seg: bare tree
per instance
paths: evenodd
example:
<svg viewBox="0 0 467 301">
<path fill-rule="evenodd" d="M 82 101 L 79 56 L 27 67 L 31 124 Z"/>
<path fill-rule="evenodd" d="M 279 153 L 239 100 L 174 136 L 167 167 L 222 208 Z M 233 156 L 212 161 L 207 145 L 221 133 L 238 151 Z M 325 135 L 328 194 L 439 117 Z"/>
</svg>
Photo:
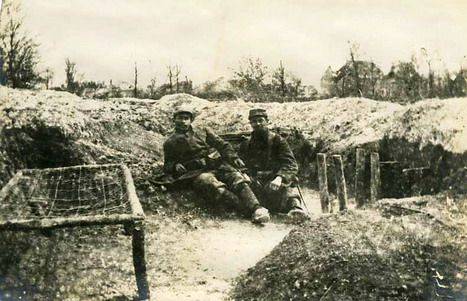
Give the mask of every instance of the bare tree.
<svg viewBox="0 0 467 301">
<path fill-rule="evenodd" d="M 190 93 L 190 95 L 193 91 L 193 84 L 192 80 L 185 76 L 185 80 L 182 84 L 182 88 L 184 93 Z"/>
<path fill-rule="evenodd" d="M 46 68 L 44 72 L 44 80 L 46 87 L 47 91 L 49 89 L 50 85 L 52 82 L 53 76 L 54 78 L 54 73 L 52 69 L 50 68 Z"/>
<path fill-rule="evenodd" d="M 358 59 L 360 55 L 359 50 L 360 46 L 358 43 L 349 41 L 349 50 L 350 60 L 351 64 L 350 73 L 354 81 L 355 95 L 362 96 L 363 96 L 361 80 L 360 75 L 360 71 L 359 64 L 360 66 Z"/>
<path fill-rule="evenodd" d="M 179 77 L 181 70 L 181 68 L 177 63 L 174 68 L 174 74 L 176 85 L 176 93 L 179 93 L 180 92 L 179 81 Z"/>
<path fill-rule="evenodd" d="M 39 73 L 35 70 L 39 61 L 39 55 L 37 49 L 38 45 L 23 28 L 23 17 L 21 17 L 21 9 L 19 5 L 15 6 L 5 4 L 3 8 L 4 13 L 1 17 L 5 20 L 0 29 L 0 62 L 2 65 L 0 72 L 4 73 L 0 76 L 5 84 L 14 88 L 32 88 L 40 79 Z"/>
<path fill-rule="evenodd" d="M 138 75 L 139 75 L 138 71 L 137 62 L 135 62 L 134 73 L 134 88 L 133 95 L 134 93 L 134 98 L 137 98 L 138 96 L 138 90 L 137 86 L 138 82 Z"/>
<path fill-rule="evenodd" d="M 157 78 L 158 77 L 154 76 L 150 79 L 150 83 L 147 88 L 148 88 L 148 97 L 152 99 L 156 98 L 157 87 L 156 82 L 157 84 Z"/>
<path fill-rule="evenodd" d="M 167 83 L 169 90 L 170 94 L 173 93 L 173 67 L 169 64 L 167 67 L 168 71 L 167 73 L 168 85 Z"/>
<path fill-rule="evenodd" d="M 66 85 L 66 90 L 69 92 L 73 93 L 77 92 L 78 84 L 77 80 L 76 79 L 77 76 L 76 63 L 72 62 L 69 58 L 65 58 L 65 65 Z"/>
</svg>

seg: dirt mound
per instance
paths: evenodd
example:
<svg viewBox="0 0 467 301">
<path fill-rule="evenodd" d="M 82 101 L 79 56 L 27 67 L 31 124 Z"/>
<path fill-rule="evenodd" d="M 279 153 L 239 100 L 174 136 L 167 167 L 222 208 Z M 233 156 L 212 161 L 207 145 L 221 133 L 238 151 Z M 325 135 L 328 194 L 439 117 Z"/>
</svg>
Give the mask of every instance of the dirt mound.
<svg viewBox="0 0 467 301">
<path fill-rule="evenodd" d="M 178 107 L 183 106 L 194 110 L 198 114 L 195 123 L 201 126 L 208 126 L 221 133 L 249 131 L 250 127 L 248 123 L 247 114 L 250 109 L 257 107 L 267 109 L 273 127 L 297 128 L 311 133 L 310 139 L 320 139 L 325 141 L 331 150 L 340 150 L 374 141 L 381 140 L 384 136 L 395 137 L 405 137 L 410 141 L 420 141 L 426 144 L 430 143 L 444 146 L 446 150 L 456 153 L 462 153 L 467 150 L 467 98 L 441 100 L 437 99 L 421 101 L 414 104 L 405 106 L 387 102 L 381 102 L 363 98 L 332 99 L 298 103 L 275 103 L 259 104 L 247 103 L 240 100 L 218 103 L 214 103 L 185 94 L 167 96 L 154 103 L 153 108 L 157 116 L 170 117 L 170 113 Z M 167 119 L 160 121 L 165 123 Z"/>
<path fill-rule="evenodd" d="M 466 262 L 465 226 L 466 214 L 465 198 L 454 203 L 449 199 L 450 205 L 446 207 L 446 197 L 421 199 L 426 207 L 413 206 L 406 209 L 397 209 L 390 207 L 397 212 L 383 211 L 381 215 L 375 211 L 346 212 L 342 214 L 323 217 L 295 229 L 266 257 L 237 280 L 236 286 L 231 295 L 236 300 L 443 300 L 448 299 L 463 300 L 467 293 Z M 443 222 L 450 216 L 449 223 Z"/>
<path fill-rule="evenodd" d="M 162 143 L 172 130 L 172 114 L 177 107 L 189 107 L 197 112 L 195 124 L 212 127 L 218 134 L 250 130 L 247 118 L 248 110 L 255 107 L 267 108 L 273 126 L 298 128 L 308 132 L 310 140 L 322 140 L 326 151 L 337 151 L 379 141 L 384 137 L 402 138 L 417 142 L 417 151 L 422 145 L 437 144 L 440 155 L 428 159 L 439 164 L 439 170 L 465 166 L 463 159 L 456 161 L 444 155 L 445 150 L 465 154 L 466 128 L 465 99 L 432 100 L 407 106 L 356 98 L 323 100 L 314 102 L 282 104 L 278 103 L 258 104 L 246 103 L 240 100 L 216 103 L 185 94 L 171 95 L 158 100 L 119 99 L 103 100 L 82 99 L 65 92 L 16 90 L 0 87 L 0 187 L 4 185 L 18 169 L 52 167 L 80 164 L 125 163 L 131 168 L 139 196 L 149 190 L 149 197 L 141 199 L 146 211 L 158 213 L 180 201 L 180 197 L 166 197 L 147 182 L 160 170 L 162 162 Z M 337 300 L 345 300 L 346 295 L 358 299 L 371 299 L 375 296 L 396 299 L 421 299 L 437 294 L 456 298 L 465 287 L 458 286 L 466 277 L 458 271 L 466 267 L 459 254 L 465 254 L 465 232 L 454 231 L 425 214 L 388 219 L 370 211 L 325 217 L 296 229 L 274 251 L 240 280 L 233 295 L 240 300 L 318 299 L 324 296 Z M 112 266 L 115 275 L 123 271 L 124 277 L 118 279 L 131 296 L 133 276 L 129 255 L 130 245 L 126 238 L 114 235 L 120 230 L 102 232 L 93 243 L 99 251 L 84 249 L 76 236 L 76 249 L 96 261 L 91 265 L 98 268 L 80 270 L 83 276 L 70 278 L 83 280 L 78 287 L 85 287 L 96 279 L 108 279 L 102 276 Z M 465 218 L 465 208 L 451 204 L 447 210 L 429 212 L 457 228 L 462 228 L 454 222 Z M 56 247 L 68 255 L 65 243 L 55 246 L 42 236 L 43 242 L 37 252 L 45 252 Z M 36 262 L 40 255 L 34 254 L 23 263 L 39 264 L 39 270 L 49 262 Z M 57 261 L 52 270 L 58 266 L 67 269 L 77 265 Z M 428 209 L 447 199 L 429 199 Z M 11 255 L 0 257 L 0 264 L 10 264 Z M 116 247 L 110 251 L 107 244 L 98 244 L 101 237 Z M 27 238 L 12 236 L 23 240 L 30 251 L 34 251 Z M 102 299 L 116 295 L 108 289 L 100 291 L 106 295 Z M 461 182 L 465 171 L 452 178 L 454 182 Z M 161 229 L 152 224 L 152 237 Z M 50 281 L 39 281 L 40 287 L 45 289 Z M 57 242 L 69 235 L 57 233 Z M 124 244 L 125 260 L 118 249 Z M 169 246 L 161 255 L 171 254 L 172 250 Z M 407 152 L 405 147 L 398 147 L 400 153 Z M 171 273 L 171 266 L 167 265 L 165 273 Z M 124 262 L 124 271 L 120 270 L 120 262 Z M 28 275 L 21 273 L 21 277 L 29 279 Z M 189 221 L 188 226 L 196 228 L 193 223 Z M 60 284 L 56 289 L 62 291 Z"/>
<path fill-rule="evenodd" d="M 388 137 L 404 137 L 411 142 L 422 141 L 425 145 L 429 143 L 436 145 L 442 145 L 445 150 L 455 153 L 464 153 L 467 149 L 467 98 L 457 98 L 444 100 L 434 99 L 422 101 L 416 103 L 406 108 L 405 110 L 397 112 L 392 122 L 394 126 L 388 127 Z"/>
<path fill-rule="evenodd" d="M 429 100 L 406 106 L 360 98 L 332 99 L 298 103 L 276 103 L 254 104 L 238 100 L 223 102 L 212 102 L 186 94 L 168 95 L 159 100 L 121 99 L 102 100 L 82 99 L 66 92 L 15 90 L 0 86 L 0 138 L 2 142 L 0 149 L 0 184 L 4 184 L 17 169 L 28 167 L 52 167 L 78 164 L 123 163 L 130 165 L 136 179 L 138 188 L 149 186 L 148 180 L 158 172 L 162 163 L 162 143 L 172 130 L 172 114 L 179 107 L 190 108 L 196 112 L 195 125 L 212 127 L 218 133 L 250 131 L 247 117 L 248 111 L 255 107 L 267 109 L 272 126 L 301 129 L 307 133 L 309 141 L 319 141 L 322 151 L 338 152 L 361 145 L 377 142 L 386 137 L 396 138 L 400 137 L 419 143 L 420 148 L 428 144 L 441 145 L 444 150 L 462 154 L 467 150 L 466 105 L 467 99 Z"/>
<path fill-rule="evenodd" d="M 125 163 L 132 166 L 137 178 L 149 172 L 147 169 L 160 163 L 162 157 L 161 146 L 164 132 L 150 114 L 151 102 L 129 102 L 122 100 L 100 101 L 89 99 L 82 99 L 74 95 L 64 92 L 16 90 L 0 87 L 0 94 L 0 165 L 1 169 L 0 180 L 1 187 L 9 179 L 16 170 L 23 168 L 37 168 L 65 166 L 81 164 Z"/>
<path fill-rule="evenodd" d="M 267 110 L 272 127 L 297 128 L 312 133 L 311 138 L 319 138 L 326 141 L 333 148 L 345 148 L 354 144 L 377 140 L 383 136 L 385 128 L 381 124 L 380 120 L 391 116 L 396 112 L 405 108 L 399 105 L 386 102 L 380 102 L 367 99 L 359 99 L 355 98 L 323 100 L 313 102 L 293 103 L 271 103 L 259 104 L 247 103 L 240 100 L 218 103 L 207 103 L 203 100 L 193 98 L 188 102 L 178 102 L 179 105 L 189 104 L 190 108 L 194 109 L 198 115 L 195 123 L 201 126 L 208 126 L 220 133 L 251 131 L 247 117 L 249 109 L 256 108 L 263 108 Z M 176 100 L 180 101 L 179 96 L 166 97 L 167 101 Z M 366 129 L 373 124 L 371 130 Z"/>
</svg>

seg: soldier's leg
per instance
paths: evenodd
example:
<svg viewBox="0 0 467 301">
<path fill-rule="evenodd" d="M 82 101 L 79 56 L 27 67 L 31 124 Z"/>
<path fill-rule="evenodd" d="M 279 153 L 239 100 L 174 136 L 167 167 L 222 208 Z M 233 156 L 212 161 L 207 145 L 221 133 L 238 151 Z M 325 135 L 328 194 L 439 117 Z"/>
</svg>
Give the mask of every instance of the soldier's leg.
<svg viewBox="0 0 467 301">
<path fill-rule="evenodd" d="M 287 187 L 283 187 L 284 191 L 284 196 L 285 202 L 282 203 L 283 207 L 281 208 L 285 211 L 288 211 L 295 208 L 299 208 L 303 209 L 303 205 L 297 187 L 293 187 L 289 186 Z"/>
<path fill-rule="evenodd" d="M 212 201 L 217 201 L 221 199 L 226 190 L 226 184 L 218 180 L 213 173 L 208 172 L 202 173 L 193 179 L 192 186 L 196 192 Z"/>
<path fill-rule="evenodd" d="M 286 198 L 286 207 L 284 208 L 288 213 L 288 217 L 297 222 L 304 221 L 310 219 L 310 216 L 304 210 L 304 205 L 300 197 L 299 192 L 297 187 L 284 187 Z"/>
<path fill-rule="evenodd" d="M 241 203 L 238 209 L 246 215 L 248 216 L 252 216 L 252 221 L 258 223 L 263 223 L 268 222 L 270 218 L 267 209 L 262 206 L 258 200 L 255 194 L 249 186 L 250 182 L 249 178 L 242 173 L 237 171 L 225 171 L 221 170 L 216 173 L 217 177 L 226 183 L 228 188 L 236 194 L 239 198 Z"/>
<path fill-rule="evenodd" d="M 253 180 L 251 186 L 254 192 L 257 196 L 261 204 L 268 209 L 273 212 L 287 212 L 287 192 L 285 187 L 281 187 L 278 191 L 274 191 L 269 188 L 269 184 L 272 178 L 268 177 L 258 177 Z"/>
<path fill-rule="evenodd" d="M 195 191 L 205 197 L 210 201 L 216 203 L 222 203 L 226 205 L 234 207 L 236 209 L 243 208 L 243 202 L 233 193 L 227 189 L 227 185 L 216 177 L 219 176 L 210 172 L 206 172 L 201 174 L 194 179 L 192 186 Z"/>
</svg>

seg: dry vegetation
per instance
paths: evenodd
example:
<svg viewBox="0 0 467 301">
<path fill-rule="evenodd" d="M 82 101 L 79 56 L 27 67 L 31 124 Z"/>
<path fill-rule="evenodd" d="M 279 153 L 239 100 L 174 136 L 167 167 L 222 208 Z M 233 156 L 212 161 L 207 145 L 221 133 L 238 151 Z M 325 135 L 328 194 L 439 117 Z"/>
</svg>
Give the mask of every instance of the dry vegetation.
<svg viewBox="0 0 467 301">
<path fill-rule="evenodd" d="M 467 292 L 466 264 L 465 259 L 467 242 L 465 197 L 453 200 L 445 196 L 416 198 L 418 202 L 422 202 L 424 206 L 410 205 L 403 210 L 381 205 L 381 211 L 368 210 L 362 211 L 352 211 L 323 217 L 294 229 L 270 254 L 237 280 L 231 297 L 236 300 L 449 300 L 463 300 Z M 394 204 L 390 200 L 386 204 Z"/>
<path fill-rule="evenodd" d="M 220 103 L 212 102 L 185 94 L 167 96 L 159 100 L 116 99 L 102 100 L 83 99 L 65 92 L 16 90 L 0 87 L 0 186 L 4 185 L 16 171 L 22 168 L 37 168 L 81 164 L 126 163 L 132 171 L 140 198 L 148 217 L 148 234 L 147 238 L 150 282 L 156 298 L 170 291 L 174 300 L 218 300 L 226 296 L 233 274 L 218 280 L 221 274 L 206 274 L 204 268 L 198 271 L 196 261 L 177 262 L 177 258 L 189 258 L 190 254 L 202 254 L 207 246 L 199 244 L 192 248 L 194 241 L 202 240 L 202 234 L 211 235 L 218 229 L 232 229 L 225 234 L 232 235 L 239 229 L 247 233 L 260 230 L 219 209 L 211 210 L 206 205 L 196 210 L 199 200 L 189 193 L 164 192 L 149 181 L 159 174 L 162 161 L 162 142 L 170 132 L 172 111 L 179 106 L 192 107 L 197 113 L 196 124 L 209 126 L 219 133 L 249 131 L 246 115 L 249 109 L 257 106 L 268 109 L 274 127 L 297 127 L 306 132 L 309 141 L 322 141 L 324 150 L 338 152 L 373 143 L 385 138 L 417 143 L 418 150 L 430 145 L 440 147 L 444 157 L 456 157 L 454 182 L 459 186 L 459 193 L 466 193 L 467 99 L 428 100 L 405 106 L 361 98 L 334 99 L 311 102 L 281 104 L 277 103 L 251 104 L 239 100 Z M 322 216 L 293 230 L 271 253 L 235 282 L 237 286 L 231 293 L 232 298 L 242 300 L 377 300 L 463 299 L 466 287 L 466 216 L 465 197 L 450 190 L 433 197 L 428 196 L 411 199 L 399 209 L 389 206 L 396 200 L 384 200 L 388 204 L 366 210 Z M 0 291 L 21 295 L 26 288 L 31 299 L 42 299 L 46 296 L 57 299 L 130 299 L 134 294 L 134 280 L 130 254 L 131 244 L 120 228 L 96 229 L 62 230 L 51 233 L 2 233 L 4 243 L 0 257 Z M 289 226 L 280 229 L 263 229 L 270 236 L 284 235 Z M 237 244 L 246 248 L 251 241 L 246 239 L 223 243 L 224 247 Z M 279 219 L 273 221 L 280 228 L 283 222 Z M 198 292 L 190 296 L 189 290 Z"/>
</svg>

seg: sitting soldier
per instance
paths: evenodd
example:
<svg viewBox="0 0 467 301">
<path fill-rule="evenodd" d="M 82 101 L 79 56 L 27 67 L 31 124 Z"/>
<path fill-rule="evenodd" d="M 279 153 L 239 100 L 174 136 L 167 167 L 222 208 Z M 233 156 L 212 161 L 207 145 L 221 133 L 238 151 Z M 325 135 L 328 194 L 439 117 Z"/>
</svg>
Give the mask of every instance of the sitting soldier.
<svg viewBox="0 0 467 301">
<path fill-rule="evenodd" d="M 247 168 L 252 181 L 251 187 L 262 205 L 271 211 L 282 212 L 287 212 L 289 217 L 296 221 L 301 221 L 309 219 L 309 215 L 303 210 L 297 187 L 298 181 L 298 166 L 295 158 L 287 141 L 278 134 L 269 131 L 268 126 L 269 121 L 266 111 L 262 109 L 252 109 L 249 113 L 249 120 L 253 131 L 250 138 L 241 144 L 239 151 L 239 156 L 244 162 Z"/>
<path fill-rule="evenodd" d="M 222 202 L 234 206 L 239 210 L 252 217 L 252 223 L 264 223 L 269 222 L 270 218 L 268 210 L 261 206 L 249 185 L 249 178 L 236 169 L 244 167 L 244 163 L 229 144 L 207 128 L 200 128 L 192 126 L 194 115 L 191 110 L 179 110 L 174 113 L 173 119 L 175 127 L 174 133 L 163 144 L 164 156 L 164 173 L 170 175 L 175 180 L 183 181 L 183 184 L 191 185 L 194 190 L 204 196 L 218 202 Z"/>
</svg>

